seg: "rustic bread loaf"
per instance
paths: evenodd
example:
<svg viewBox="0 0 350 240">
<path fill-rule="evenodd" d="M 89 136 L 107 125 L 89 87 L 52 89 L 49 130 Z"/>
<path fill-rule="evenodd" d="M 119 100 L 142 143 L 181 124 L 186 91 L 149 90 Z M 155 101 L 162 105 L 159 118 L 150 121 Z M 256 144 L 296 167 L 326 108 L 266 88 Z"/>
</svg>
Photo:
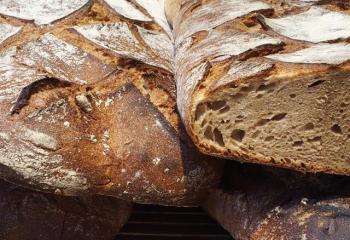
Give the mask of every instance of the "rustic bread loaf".
<svg viewBox="0 0 350 240">
<path fill-rule="evenodd" d="M 4 181 L 0 181 L 0 238 L 3 240 L 32 240 L 36 239 L 45 240 L 66 240 L 70 239 L 89 240 L 112 240 L 129 218 L 133 206 L 127 202 L 113 198 L 101 196 L 81 197 L 64 197 L 27 190 L 11 184 Z"/>
<path fill-rule="evenodd" d="M 173 23 L 176 54 L 175 63 L 179 110 L 188 132 L 199 149 L 205 153 L 226 158 L 271 165 L 313 172 L 323 172 L 350 175 L 350 117 L 349 113 L 350 95 L 350 46 L 347 40 L 350 38 L 350 6 L 347 1 L 257 0 L 233 0 L 227 1 L 219 0 L 197 1 L 183 1 L 178 15 L 168 14 Z"/>
<path fill-rule="evenodd" d="M 334 240 L 347 239 L 350 234 L 349 196 L 350 192 L 348 177 L 304 175 L 289 171 L 270 168 L 271 169 L 246 165 L 227 167 L 224 184 L 219 190 L 211 194 L 204 207 L 236 240 L 273 240 L 330 239 Z"/>
<path fill-rule="evenodd" d="M 173 72 L 173 47 L 170 27 L 166 22 L 162 1 L 149 4 L 142 0 L 132 1 L 89 1 L 78 0 L 70 1 L 38 1 L 38 7 L 32 9 L 28 0 L 6 0 L 0 8 L 0 27 L 7 29 L 1 42 L 0 73 L 0 177 L 17 184 L 27 187 L 64 195 L 98 194 L 112 196 L 141 203 L 148 203 L 168 205 L 197 205 L 219 181 L 221 165 L 209 158 L 200 154 L 188 138 L 179 118 L 176 108 L 176 93 Z"/>
</svg>

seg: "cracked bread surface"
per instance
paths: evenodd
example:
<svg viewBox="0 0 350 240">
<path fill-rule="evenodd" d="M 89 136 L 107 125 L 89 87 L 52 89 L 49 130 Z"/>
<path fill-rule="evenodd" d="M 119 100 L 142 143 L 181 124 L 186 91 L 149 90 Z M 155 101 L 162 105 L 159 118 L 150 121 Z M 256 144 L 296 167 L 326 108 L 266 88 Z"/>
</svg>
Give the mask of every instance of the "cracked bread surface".
<svg viewBox="0 0 350 240">
<path fill-rule="evenodd" d="M 122 9 L 124 14 L 107 2 L 100 0 L 87 1 L 74 11 L 66 11 L 66 2 L 52 0 L 53 6 L 38 9 L 37 21 L 29 21 L 25 15 L 18 15 L 15 9 L 11 14 L 0 15 L 0 23 L 13 26 L 6 39 L 0 43 L 2 49 L 0 59 L 0 164 L 0 177 L 22 186 L 47 192 L 73 196 L 91 194 L 107 195 L 130 201 L 149 204 L 188 206 L 197 205 L 219 181 L 222 166 L 212 159 L 199 153 L 188 138 L 179 118 L 176 108 L 176 91 L 173 68 L 173 44 L 164 23 L 165 16 L 159 15 L 159 8 L 149 8 L 142 0 L 125 3 L 130 7 Z M 40 15 L 54 10 L 65 15 L 47 24 L 43 22 Z M 21 13 L 25 14 L 29 5 L 20 4 Z M 134 19 L 136 13 L 147 17 Z M 163 2 L 154 0 L 156 7 Z M 9 0 L 5 4 L 16 2 Z"/>
<path fill-rule="evenodd" d="M 312 172 L 323 172 L 350 175 L 349 153 L 350 149 L 350 110 L 349 106 L 350 78 L 350 60 L 348 40 L 350 36 L 348 29 L 350 21 L 349 6 L 338 1 L 260 1 L 254 0 L 244 1 L 244 8 L 239 8 L 241 1 L 198 0 L 198 1 L 181 1 L 179 14 L 175 16 L 168 14 L 173 22 L 175 45 L 175 67 L 178 95 L 177 101 L 180 114 L 189 134 L 198 148 L 204 153 L 229 159 L 270 165 Z"/>
</svg>

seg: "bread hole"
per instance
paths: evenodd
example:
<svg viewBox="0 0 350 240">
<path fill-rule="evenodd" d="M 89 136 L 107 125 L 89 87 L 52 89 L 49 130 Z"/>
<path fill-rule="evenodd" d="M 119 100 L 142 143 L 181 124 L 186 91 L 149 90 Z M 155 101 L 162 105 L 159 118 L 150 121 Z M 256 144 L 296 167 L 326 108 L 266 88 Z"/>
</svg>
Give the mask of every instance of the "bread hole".
<svg viewBox="0 0 350 240">
<path fill-rule="evenodd" d="M 216 128 L 215 128 L 213 132 L 214 134 L 215 142 L 216 142 L 221 146 L 225 146 L 223 139 L 222 133 Z"/>
<path fill-rule="evenodd" d="M 265 138 L 265 141 L 270 141 L 274 140 L 274 136 L 269 136 Z"/>
<path fill-rule="evenodd" d="M 203 117 L 203 115 L 206 111 L 206 105 L 204 104 L 199 104 L 196 109 L 195 116 L 195 121 L 197 121 L 202 115 Z"/>
<path fill-rule="evenodd" d="M 214 139 L 213 133 L 212 131 L 212 127 L 210 126 L 208 126 L 205 131 L 204 134 L 205 138 L 206 138 L 213 141 Z"/>
<path fill-rule="evenodd" d="M 287 113 L 280 113 L 276 115 L 271 118 L 272 121 L 280 121 L 286 117 Z"/>
<path fill-rule="evenodd" d="M 350 105 L 344 102 L 342 103 L 341 103 L 340 107 L 343 108 L 348 107 L 346 106 Z"/>
<path fill-rule="evenodd" d="M 220 114 L 228 112 L 230 109 L 230 108 L 227 104 L 224 108 L 220 109 L 219 113 L 222 113 Z"/>
<path fill-rule="evenodd" d="M 268 84 L 262 84 L 258 87 L 256 91 L 258 92 L 260 91 L 264 91 L 273 92 L 276 85 L 275 83 L 272 83 Z"/>
<path fill-rule="evenodd" d="M 239 119 L 243 119 L 245 117 L 242 115 L 238 115 L 237 118 Z"/>
<path fill-rule="evenodd" d="M 294 94 L 290 94 L 290 96 L 289 94 L 290 98 L 294 98 L 298 95 Z"/>
<path fill-rule="evenodd" d="M 240 91 L 243 92 L 248 92 L 252 91 L 253 87 L 251 86 L 243 86 L 245 87 L 241 87 Z"/>
<path fill-rule="evenodd" d="M 256 124 L 256 126 L 263 126 L 267 124 L 270 120 L 268 119 L 260 119 Z"/>
<path fill-rule="evenodd" d="M 240 99 L 244 96 L 242 94 L 238 93 L 234 94 L 232 94 L 230 95 L 231 99 L 236 100 Z"/>
<path fill-rule="evenodd" d="M 208 120 L 204 119 L 201 124 L 202 128 L 203 127 L 206 125 L 207 121 Z"/>
<path fill-rule="evenodd" d="M 308 88 L 316 87 L 317 86 L 323 83 L 324 82 L 326 81 L 324 80 L 318 80 L 314 82 L 309 85 L 308 84 Z"/>
<path fill-rule="evenodd" d="M 303 145 L 305 143 L 302 141 L 296 141 L 294 142 L 293 143 L 293 147 L 298 147 Z"/>
<path fill-rule="evenodd" d="M 209 106 L 207 107 L 215 111 L 220 110 L 220 109 L 225 107 L 226 105 L 226 101 L 222 100 L 218 101 L 212 102 L 209 102 L 207 105 Z"/>
<path fill-rule="evenodd" d="M 307 123 L 303 128 L 303 130 L 308 131 L 315 129 L 314 128 L 314 124 L 312 123 Z"/>
<path fill-rule="evenodd" d="M 308 139 L 308 142 L 320 142 L 322 138 L 319 136 L 315 136 L 317 137 L 314 137 L 310 139 Z"/>
<path fill-rule="evenodd" d="M 252 138 L 255 139 L 260 135 L 261 131 L 259 130 L 255 131 L 252 135 Z"/>
<path fill-rule="evenodd" d="M 234 129 L 231 134 L 231 138 L 238 142 L 242 142 L 245 136 L 245 131 L 240 129 Z"/>
<path fill-rule="evenodd" d="M 337 134 L 342 134 L 342 130 L 340 126 L 338 124 L 334 124 L 331 128 L 331 132 L 332 131 Z"/>
</svg>

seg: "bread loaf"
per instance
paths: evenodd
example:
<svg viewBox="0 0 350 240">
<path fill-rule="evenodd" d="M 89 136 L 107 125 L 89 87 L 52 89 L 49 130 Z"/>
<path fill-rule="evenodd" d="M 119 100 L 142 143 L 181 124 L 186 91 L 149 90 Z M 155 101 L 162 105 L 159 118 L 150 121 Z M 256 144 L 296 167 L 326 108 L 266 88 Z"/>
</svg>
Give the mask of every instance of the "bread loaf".
<svg viewBox="0 0 350 240">
<path fill-rule="evenodd" d="M 233 0 L 227 1 L 219 0 L 197 1 L 183 1 L 178 15 L 168 14 L 173 23 L 176 54 L 175 63 L 179 110 L 188 132 L 197 146 L 202 152 L 221 157 L 312 172 L 324 172 L 349 175 L 350 129 L 349 113 L 350 95 L 350 64 L 350 46 L 347 40 L 350 36 L 350 7 L 347 1 L 257 0 Z M 173 2 L 167 1 L 168 6 Z"/>
<path fill-rule="evenodd" d="M 349 207 L 350 201 L 349 177 L 304 175 L 289 171 L 245 165 L 228 167 L 222 188 L 211 194 L 204 207 L 236 240 L 276 240 L 327 239 L 331 240 L 347 239 L 350 234 L 349 226 L 350 222 Z"/>
<path fill-rule="evenodd" d="M 121 228 L 126 222 L 130 215 L 132 207 L 130 203 L 108 197 L 99 196 L 83 197 L 64 197 L 27 190 L 11 184 L 4 181 L 0 181 L 0 238 L 4 240 L 31 240 L 35 239 L 46 240 L 67 240 L 71 239 L 88 240 L 113 240 Z"/>
<path fill-rule="evenodd" d="M 154 0 L 152 5 L 140 0 L 131 2 L 119 0 L 117 5 L 114 1 L 37 1 L 33 9 L 27 0 L 6 0 L 0 8 L 1 21 L 7 31 L 1 44 L 0 73 L 0 177 L 26 187 L 64 195 L 96 194 L 112 196 L 141 203 L 148 203 L 168 205 L 197 205 L 219 181 L 221 165 L 209 158 L 200 154 L 188 138 L 179 118 L 176 108 L 176 94 L 173 67 L 173 49 L 172 38 L 162 6 L 163 2 Z"/>
</svg>

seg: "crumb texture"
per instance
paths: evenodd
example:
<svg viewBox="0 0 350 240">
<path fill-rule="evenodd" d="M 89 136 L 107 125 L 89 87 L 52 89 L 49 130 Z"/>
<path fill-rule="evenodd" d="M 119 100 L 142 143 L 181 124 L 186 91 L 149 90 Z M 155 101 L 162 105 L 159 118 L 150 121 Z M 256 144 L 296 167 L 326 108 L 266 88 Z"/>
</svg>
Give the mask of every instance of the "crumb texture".
<svg viewBox="0 0 350 240">
<path fill-rule="evenodd" d="M 178 106 L 181 116 L 192 139 L 202 152 L 216 156 L 313 172 L 325 172 L 350 175 L 350 159 L 347 153 L 350 151 L 350 126 L 349 97 L 350 87 L 349 22 L 350 18 L 348 5 L 335 1 L 281 1 L 222 1 L 208 0 L 210 1 L 183 2 L 177 16 L 172 18 L 175 40 L 175 67 L 178 95 Z M 227 10 L 230 14 L 222 14 Z"/>
</svg>

